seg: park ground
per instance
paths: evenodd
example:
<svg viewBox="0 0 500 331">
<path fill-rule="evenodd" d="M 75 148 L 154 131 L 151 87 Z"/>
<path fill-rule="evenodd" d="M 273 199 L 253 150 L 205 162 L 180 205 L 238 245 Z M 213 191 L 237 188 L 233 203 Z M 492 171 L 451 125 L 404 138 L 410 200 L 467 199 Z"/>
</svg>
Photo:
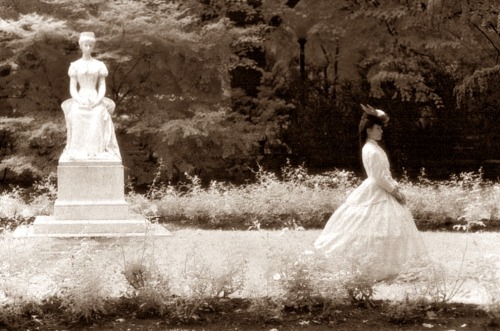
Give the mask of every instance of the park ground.
<svg viewBox="0 0 500 331">
<path fill-rule="evenodd" d="M 278 274 L 283 275 L 284 258 L 315 255 L 312 245 L 320 230 L 294 231 L 290 230 L 270 231 L 217 231 L 181 229 L 172 231 L 171 237 L 62 239 L 46 238 L 33 238 L 15 239 L 6 234 L 0 241 L 0 248 L 3 256 L 2 301 L 14 297 L 41 302 L 64 289 L 68 292 L 76 287 L 68 284 L 89 282 L 86 291 L 93 291 L 96 274 L 99 278 L 96 291 L 110 297 L 131 296 L 130 279 L 124 280 L 124 270 L 130 270 L 131 266 L 146 266 L 145 270 L 156 270 L 160 274 L 168 274 L 173 293 L 182 293 L 184 289 L 174 287 L 184 282 L 189 273 L 191 288 L 213 279 L 220 270 L 233 271 L 232 283 L 241 285 L 229 296 L 222 295 L 205 301 L 189 321 L 174 321 L 153 315 L 139 314 L 128 306 L 115 302 L 112 313 L 107 313 L 88 324 L 57 317 L 57 307 L 47 309 L 50 314 L 30 316 L 24 325 L 26 330 L 175 330 L 179 331 L 197 330 L 386 330 L 494 330 L 496 321 L 487 312 L 496 298 L 481 284 L 466 276 L 478 262 L 500 250 L 500 233 L 420 232 L 431 257 L 442 268 L 445 275 L 441 289 L 449 297 L 442 304 L 399 310 L 396 306 L 407 307 L 406 298 L 417 295 L 417 285 L 410 283 L 376 285 L 374 299 L 375 307 L 369 308 L 356 304 L 338 303 L 325 319 L 324 308 L 319 304 L 302 307 L 285 306 L 279 316 L 271 316 L 262 312 L 249 312 L 249 306 L 259 298 L 278 296 L 281 290 Z M 237 280 L 237 268 L 244 268 L 243 279 Z"/>
</svg>

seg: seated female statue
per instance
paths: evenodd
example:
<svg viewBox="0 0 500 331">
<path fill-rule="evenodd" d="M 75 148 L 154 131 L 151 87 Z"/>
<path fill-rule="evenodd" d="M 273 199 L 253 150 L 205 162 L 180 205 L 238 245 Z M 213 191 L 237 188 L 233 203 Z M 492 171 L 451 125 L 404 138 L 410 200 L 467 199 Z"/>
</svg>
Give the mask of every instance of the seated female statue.
<svg viewBox="0 0 500 331">
<path fill-rule="evenodd" d="M 92 57 L 92 53 L 96 40 L 93 32 L 82 32 L 79 39 L 79 44 L 82 51 L 82 57 L 70 65 L 68 72 L 70 79 L 70 93 L 72 98 L 65 101 L 61 106 L 65 115 L 67 130 L 67 139 L 66 146 L 62 155 L 60 161 L 101 160 L 108 160 L 121 161 L 120 153 L 115 134 L 114 127 L 111 117 L 116 105 L 111 99 L 104 97 L 106 90 L 106 85 L 105 81 L 108 71 L 104 63 Z"/>
</svg>

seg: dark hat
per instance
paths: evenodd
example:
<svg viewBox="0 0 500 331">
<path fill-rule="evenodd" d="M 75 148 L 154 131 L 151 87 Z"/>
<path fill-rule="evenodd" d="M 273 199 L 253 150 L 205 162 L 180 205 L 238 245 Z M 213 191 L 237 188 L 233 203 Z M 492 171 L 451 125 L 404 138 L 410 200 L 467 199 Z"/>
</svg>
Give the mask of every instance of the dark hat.
<svg viewBox="0 0 500 331">
<path fill-rule="evenodd" d="M 383 123 L 385 127 L 389 121 L 389 117 L 384 111 L 380 109 L 376 109 L 372 106 L 367 104 L 367 105 L 360 104 L 362 109 L 363 109 L 364 113 L 362 118 L 366 117 L 366 115 L 370 115 L 379 118 Z"/>
</svg>

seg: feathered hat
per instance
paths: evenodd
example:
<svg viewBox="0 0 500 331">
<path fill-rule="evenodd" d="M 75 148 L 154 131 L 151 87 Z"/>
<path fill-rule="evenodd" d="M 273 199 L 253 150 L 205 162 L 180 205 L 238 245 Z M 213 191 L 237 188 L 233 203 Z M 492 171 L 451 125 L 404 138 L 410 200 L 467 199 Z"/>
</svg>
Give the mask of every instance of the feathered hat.
<svg viewBox="0 0 500 331">
<path fill-rule="evenodd" d="M 389 117 L 383 110 L 377 109 L 369 105 L 365 105 L 361 104 L 361 106 L 364 112 L 362 116 L 359 124 L 358 131 L 360 133 L 364 131 L 369 123 L 374 121 L 369 119 L 374 117 L 380 120 L 380 121 L 383 126 L 386 126 L 389 120 Z"/>
<path fill-rule="evenodd" d="M 362 118 L 366 117 L 365 114 L 374 116 L 378 118 L 383 122 L 384 126 L 389 122 L 389 117 L 383 110 L 374 108 L 373 106 L 367 104 L 367 105 L 360 104 L 362 109 L 365 113 Z"/>
</svg>

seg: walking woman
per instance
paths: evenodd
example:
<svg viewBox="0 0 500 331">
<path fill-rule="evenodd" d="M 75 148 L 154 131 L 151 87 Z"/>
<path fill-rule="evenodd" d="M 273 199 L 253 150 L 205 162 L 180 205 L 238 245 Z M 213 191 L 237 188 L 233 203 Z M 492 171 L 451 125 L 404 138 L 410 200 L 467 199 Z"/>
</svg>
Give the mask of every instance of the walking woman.
<svg viewBox="0 0 500 331">
<path fill-rule="evenodd" d="M 362 160 L 367 176 L 363 183 L 350 194 L 345 202 L 331 216 L 320 235 L 315 242 L 316 248 L 335 260 L 356 266 L 362 275 L 374 281 L 386 281 L 394 278 L 401 272 L 416 262 L 427 258 L 426 249 L 413 220 L 411 213 L 405 205 L 406 200 L 397 183 L 391 176 L 389 162 L 385 151 L 379 146 L 379 142 L 382 138 L 383 128 L 387 125 L 389 118 L 384 111 L 368 106 L 361 105 L 364 111 L 359 126 L 359 132 L 362 149 Z"/>
</svg>

